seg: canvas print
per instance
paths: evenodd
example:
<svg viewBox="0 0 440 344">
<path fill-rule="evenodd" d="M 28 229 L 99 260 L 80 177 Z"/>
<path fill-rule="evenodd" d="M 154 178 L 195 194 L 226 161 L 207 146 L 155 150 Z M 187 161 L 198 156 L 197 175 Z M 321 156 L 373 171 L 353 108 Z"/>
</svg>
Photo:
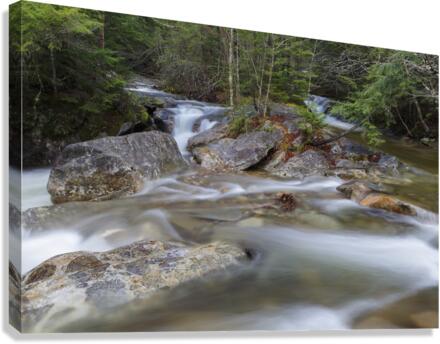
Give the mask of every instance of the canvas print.
<svg viewBox="0 0 440 344">
<path fill-rule="evenodd" d="M 10 234 L 9 289 L 10 323 L 21 332 L 239 331 L 260 330 L 286 331 L 412 328 L 437 328 L 438 316 L 438 56 L 319 40 L 38 3 L 21 1 L 10 6 L 10 120 Z"/>
</svg>

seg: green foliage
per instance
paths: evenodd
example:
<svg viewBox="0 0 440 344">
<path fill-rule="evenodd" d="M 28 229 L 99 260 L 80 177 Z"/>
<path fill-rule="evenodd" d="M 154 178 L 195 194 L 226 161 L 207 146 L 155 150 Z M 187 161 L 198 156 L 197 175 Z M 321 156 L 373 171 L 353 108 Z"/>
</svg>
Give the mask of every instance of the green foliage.
<svg viewBox="0 0 440 344">
<path fill-rule="evenodd" d="M 310 141 L 313 137 L 313 135 L 323 128 L 325 127 L 325 115 L 323 114 L 308 108 L 304 106 L 296 106 L 298 113 L 301 117 L 301 121 L 299 124 L 299 128 L 303 131 L 306 136 L 306 141 Z"/>
<path fill-rule="evenodd" d="M 438 91 L 438 71 L 432 70 L 430 66 L 424 65 L 426 57 L 413 53 L 398 52 L 389 55 L 385 61 L 371 65 L 368 71 L 365 84 L 359 91 L 353 93 L 348 100 L 334 107 L 333 111 L 352 121 L 361 122 L 364 128 L 364 134 L 372 145 L 381 143 L 378 127 L 384 129 L 399 125 L 405 127 L 409 136 L 419 137 L 425 135 L 429 135 L 431 130 L 435 130 L 433 126 L 428 127 L 426 123 L 431 117 L 428 109 L 435 109 L 438 105 L 438 99 L 435 95 Z"/>
<path fill-rule="evenodd" d="M 246 133 L 253 129 L 252 122 L 253 117 L 248 105 L 240 105 L 231 110 L 229 114 L 230 118 L 231 118 L 228 124 L 227 132 L 229 137 L 236 138 L 241 134 Z"/>
<path fill-rule="evenodd" d="M 140 50 L 145 51 L 148 42 L 140 32 L 134 34 L 140 27 L 154 29 L 145 18 L 107 13 L 76 8 L 44 4 L 23 1 L 11 9 L 10 25 L 11 29 L 10 41 L 11 103 L 15 105 L 20 103 L 21 88 L 19 75 L 23 66 L 23 81 L 24 135 L 55 140 L 61 140 L 74 136 L 84 140 L 90 139 L 103 132 L 114 135 L 123 122 L 136 117 L 146 118 L 148 115 L 137 97 L 127 94 L 124 87 L 132 69 L 127 65 L 141 57 Z M 12 131 L 19 131 L 19 114 L 11 116 Z M 19 106 L 10 106 L 15 109 Z"/>
</svg>

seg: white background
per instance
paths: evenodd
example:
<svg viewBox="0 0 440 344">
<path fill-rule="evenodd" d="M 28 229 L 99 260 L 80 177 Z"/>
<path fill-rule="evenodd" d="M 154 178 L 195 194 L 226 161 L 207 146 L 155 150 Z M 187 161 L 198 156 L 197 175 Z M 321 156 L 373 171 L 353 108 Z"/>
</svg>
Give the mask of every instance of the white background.
<svg viewBox="0 0 440 344">
<path fill-rule="evenodd" d="M 78 0 L 55 0 L 51 1 L 39 0 L 45 2 L 135 14 L 170 19 L 286 34 L 305 37 L 436 54 L 440 54 L 439 20 L 440 8 L 440 0 L 250 0 Z M 5 343 L 16 341 L 48 341 L 55 343 L 68 339 L 70 343 L 82 342 L 105 343 L 116 340 L 125 341 L 129 340 L 168 343 L 179 341 L 190 343 L 195 342 L 220 342 L 261 343 L 265 342 L 296 343 L 416 343 L 422 342 L 433 343 L 440 339 L 439 331 L 364 331 L 312 333 L 223 333 L 125 334 L 95 335 L 91 334 L 71 335 L 19 335 L 7 325 L 7 302 L 6 298 L 7 264 L 6 260 L 7 202 L 7 104 L 8 95 L 7 64 L 7 15 L 9 1 L 1 0 L 2 53 L 1 57 L 2 105 L 1 156 L 2 200 L 1 215 L 3 227 L 1 232 L 3 241 L 2 286 L 1 341 Z"/>
</svg>

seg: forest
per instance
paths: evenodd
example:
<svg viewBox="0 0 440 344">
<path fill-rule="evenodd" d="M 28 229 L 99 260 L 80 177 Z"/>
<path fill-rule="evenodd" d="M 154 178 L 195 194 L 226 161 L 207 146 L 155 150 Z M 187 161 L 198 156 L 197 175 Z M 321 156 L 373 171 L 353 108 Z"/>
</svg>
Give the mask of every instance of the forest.
<svg viewBox="0 0 440 344">
<path fill-rule="evenodd" d="M 438 116 L 438 60 L 437 56 L 256 32 L 157 19 L 28 2 L 23 2 L 11 11 L 10 54 L 11 76 L 11 109 L 17 109 L 23 93 L 24 139 L 32 146 L 44 148 L 47 140 L 68 142 L 91 139 L 102 133 L 115 134 L 124 121 L 149 117 L 137 96 L 124 92 L 124 87 L 134 73 L 158 79 L 163 89 L 194 99 L 215 102 L 231 106 L 239 124 L 246 106 L 252 106 L 260 116 L 265 116 L 273 102 L 288 104 L 302 109 L 311 124 L 319 123 L 319 119 L 304 108 L 304 102 L 310 94 L 328 97 L 334 102 L 332 110 L 337 115 L 361 126 L 370 143 L 380 144 L 382 134 L 404 136 L 414 140 L 437 138 Z M 17 116 L 11 116 L 12 131 L 18 130 Z M 38 160 L 39 152 L 35 151 L 29 163 Z M 20 71 L 24 80 L 21 85 Z"/>
</svg>

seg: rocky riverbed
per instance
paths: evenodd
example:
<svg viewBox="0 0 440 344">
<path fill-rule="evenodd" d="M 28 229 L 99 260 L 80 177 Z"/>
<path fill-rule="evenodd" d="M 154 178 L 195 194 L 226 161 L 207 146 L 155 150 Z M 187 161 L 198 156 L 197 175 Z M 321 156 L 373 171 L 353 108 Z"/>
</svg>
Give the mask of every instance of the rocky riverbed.
<svg viewBox="0 0 440 344">
<path fill-rule="evenodd" d="M 293 108 L 273 106 L 272 113 L 253 129 L 235 136 L 229 132 L 227 110 L 219 105 L 187 100 L 159 90 L 146 80 L 138 80 L 127 89 L 150 99 L 153 116 L 148 123 L 126 123 L 117 136 L 66 145 L 50 169 L 24 172 L 24 205 L 22 217 L 16 216 L 13 237 L 22 239 L 23 250 L 10 267 L 11 290 L 15 296 L 21 291 L 22 328 L 26 331 L 110 331 L 292 329 L 334 329 L 376 327 L 430 327 L 437 320 L 436 295 L 438 284 L 438 216 L 436 152 L 432 151 L 422 167 L 418 163 L 418 149 L 400 144 L 402 156 L 396 156 L 395 142 L 378 150 L 361 144 L 358 136 L 344 137 L 320 146 L 307 146 L 305 134 L 299 125 L 301 118 Z M 329 127 L 320 139 L 325 141 L 339 130 Z M 300 151 L 286 151 L 285 146 L 303 146 Z M 409 315 L 402 320 L 400 303 Z"/>
</svg>

